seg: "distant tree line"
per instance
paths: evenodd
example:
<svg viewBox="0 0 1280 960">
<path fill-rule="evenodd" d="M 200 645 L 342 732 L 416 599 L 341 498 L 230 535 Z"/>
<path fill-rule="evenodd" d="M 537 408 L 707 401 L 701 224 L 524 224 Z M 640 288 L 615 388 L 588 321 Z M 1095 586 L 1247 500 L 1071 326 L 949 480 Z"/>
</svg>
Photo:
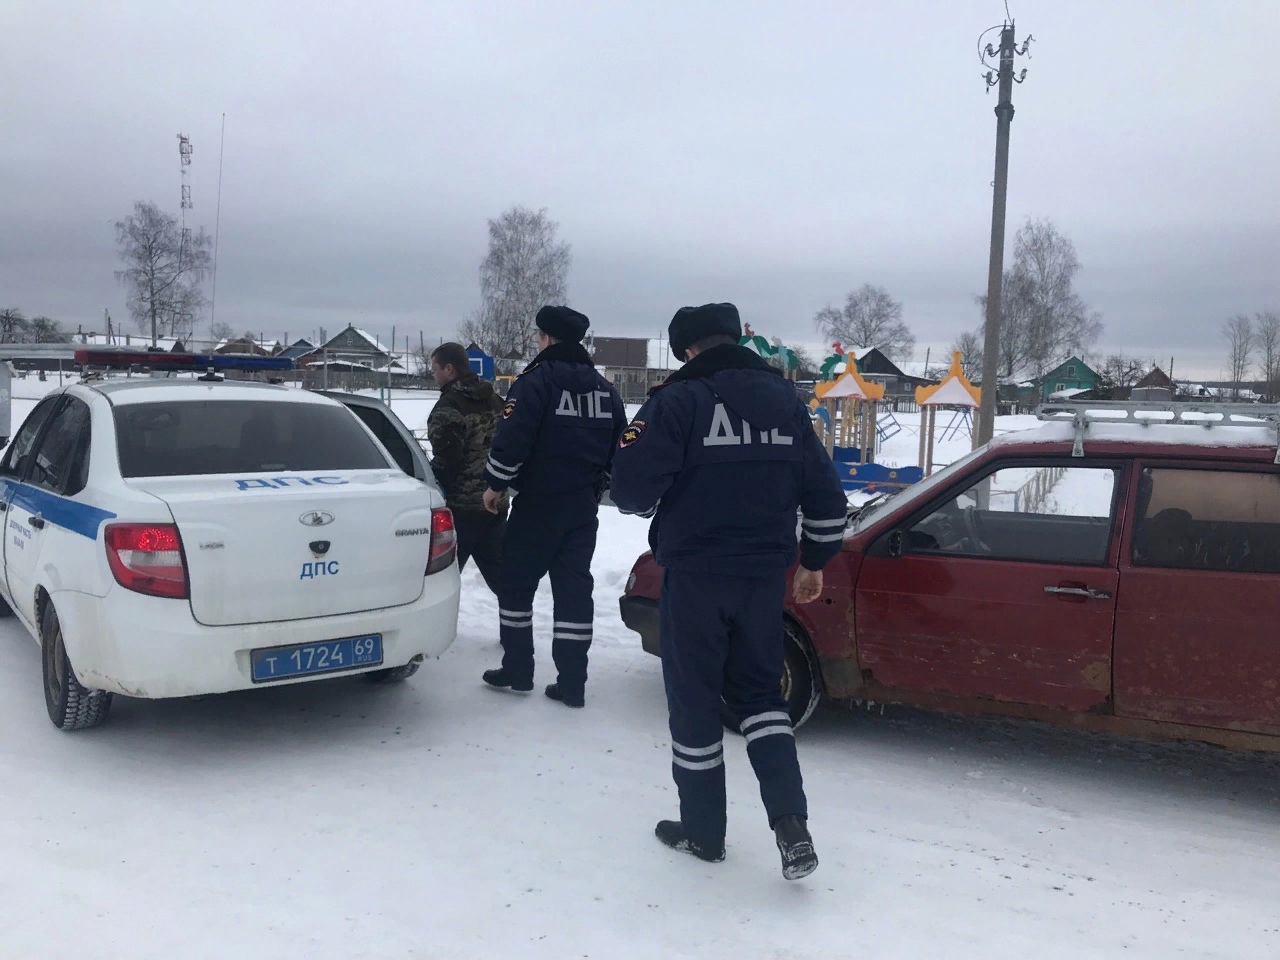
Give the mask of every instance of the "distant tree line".
<svg viewBox="0 0 1280 960">
<path fill-rule="evenodd" d="M 0 343 L 61 343 L 70 341 L 70 335 L 64 331 L 58 321 L 43 315 L 28 318 L 20 308 L 2 308 L 0 312 Z"/>
<path fill-rule="evenodd" d="M 1273 399 L 1280 397 L 1280 311 L 1256 312 L 1252 317 L 1240 313 L 1223 323 L 1223 334 L 1228 343 L 1228 363 L 1231 381 L 1237 397 L 1241 386 L 1248 378 L 1251 370 L 1256 370 L 1264 386 L 1264 392 Z"/>
<path fill-rule="evenodd" d="M 1028 220 L 1016 234 L 1010 268 L 1004 274 L 1001 300 L 998 371 L 1002 379 L 1039 378 L 1067 355 L 1087 352 L 1103 333 L 1102 319 L 1075 290 L 1074 283 L 1082 267 L 1072 242 L 1051 220 Z M 823 307 L 814 317 L 814 324 L 828 339 L 868 349 L 876 348 L 895 361 L 911 360 L 917 340 L 904 317 L 904 307 L 883 287 L 867 283 L 846 295 L 844 305 Z M 984 340 L 983 326 L 961 333 L 951 345 L 951 352 L 959 352 L 965 375 L 975 380 L 981 376 Z M 986 297 L 975 298 L 985 319 Z"/>
</svg>

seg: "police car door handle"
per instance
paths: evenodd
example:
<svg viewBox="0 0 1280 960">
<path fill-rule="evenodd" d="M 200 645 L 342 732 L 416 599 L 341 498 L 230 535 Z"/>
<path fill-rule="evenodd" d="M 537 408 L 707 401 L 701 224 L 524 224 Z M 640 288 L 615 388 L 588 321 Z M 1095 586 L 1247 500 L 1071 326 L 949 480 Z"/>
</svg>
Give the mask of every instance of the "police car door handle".
<svg viewBox="0 0 1280 960">
<path fill-rule="evenodd" d="M 38 513 L 36 515 L 29 517 L 29 524 L 35 529 L 43 529 L 47 523 Z"/>
<path fill-rule="evenodd" d="M 1111 599 L 1112 594 L 1108 591 L 1091 588 L 1061 585 L 1063 586 L 1046 586 L 1043 591 L 1047 594 L 1071 596 L 1086 599 Z"/>
</svg>

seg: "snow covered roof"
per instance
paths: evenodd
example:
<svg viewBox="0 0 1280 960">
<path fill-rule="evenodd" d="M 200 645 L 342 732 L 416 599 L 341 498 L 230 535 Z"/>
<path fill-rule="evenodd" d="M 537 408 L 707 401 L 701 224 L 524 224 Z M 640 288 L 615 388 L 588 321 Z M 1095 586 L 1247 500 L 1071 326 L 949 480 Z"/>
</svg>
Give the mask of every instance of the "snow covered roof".
<svg viewBox="0 0 1280 960">
<path fill-rule="evenodd" d="M 386 372 L 389 368 L 392 373 L 398 372 L 402 373 L 408 370 L 410 366 L 410 355 L 402 353 L 392 354 L 389 359 L 384 359 L 380 358 L 373 364 L 373 369 L 382 372 Z"/>
<path fill-rule="evenodd" d="M 221 338 L 215 345 L 213 349 L 218 350 L 230 343 L 252 343 L 262 349 L 270 351 L 277 347 L 283 346 L 276 338 L 235 336 L 228 338 Z"/>
<path fill-rule="evenodd" d="M 895 361 L 895 365 L 906 375 L 913 378 L 925 380 L 936 379 L 938 364 L 934 363 L 927 363 L 923 361 L 909 360 L 907 361 Z"/>
<path fill-rule="evenodd" d="M 1083 393 L 1090 392 L 1086 389 L 1082 388 L 1072 388 L 1054 392 L 1050 396 L 1050 400 L 1065 400 L 1070 399 Z"/>
<path fill-rule="evenodd" d="M 386 353 L 392 353 L 391 349 L 382 344 L 376 336 L 360 328 L 350 328 L 358 335 L 367 341 L 374 347 L 381 352 Z"/>
</svg>

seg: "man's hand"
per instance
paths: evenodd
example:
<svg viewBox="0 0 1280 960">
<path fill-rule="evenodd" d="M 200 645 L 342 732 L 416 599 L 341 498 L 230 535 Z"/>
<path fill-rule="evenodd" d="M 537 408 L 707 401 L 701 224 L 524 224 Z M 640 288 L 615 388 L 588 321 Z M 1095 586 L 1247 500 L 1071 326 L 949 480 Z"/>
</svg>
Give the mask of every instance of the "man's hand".
<svg viewBox="0 0 1280 960">
<path fill-rule="evenodd" d="M 797 570 L 793 580 L 793 595 L 795 602 L 802 605 L 812 602 L 821 594 L 823 587 L 823 573 L 819 570 L 809 570 L 802 567 Z"/>
<path fill-rule="evenodd" d="M 488 487 L 483 496 L 483 504 L 485 509 L 492 514 L 498 515 L 505 493 Z"/>
</svg>

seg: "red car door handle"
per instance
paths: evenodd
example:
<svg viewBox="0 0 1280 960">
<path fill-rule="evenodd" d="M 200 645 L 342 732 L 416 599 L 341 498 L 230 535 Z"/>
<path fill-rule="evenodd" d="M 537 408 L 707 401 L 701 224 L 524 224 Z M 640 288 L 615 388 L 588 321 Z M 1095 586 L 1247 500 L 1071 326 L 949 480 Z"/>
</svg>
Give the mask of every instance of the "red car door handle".
<svg viewBox="0 0 1280 960">
<path fill-rule="evenodd" d="M 1043 591 L 1048 594 L 1078 597 L 1085 599 L 1111 599 L 1111 592 L 1093 588 L 1070 586 L 1046 586 Z"/>
</svg>

